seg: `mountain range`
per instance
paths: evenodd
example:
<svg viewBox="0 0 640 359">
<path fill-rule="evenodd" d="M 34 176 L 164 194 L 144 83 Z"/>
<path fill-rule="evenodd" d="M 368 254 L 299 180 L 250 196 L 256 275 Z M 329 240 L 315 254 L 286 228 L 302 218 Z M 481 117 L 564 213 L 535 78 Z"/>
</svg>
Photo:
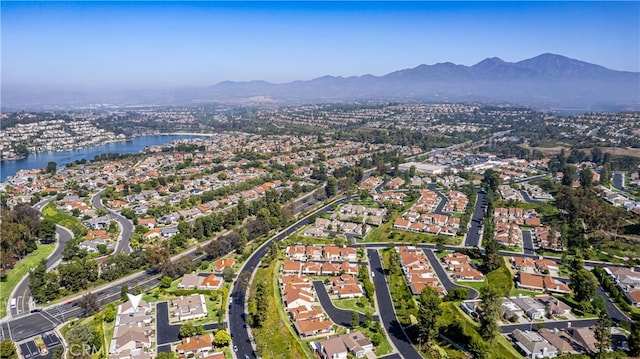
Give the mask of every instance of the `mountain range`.
<svg viewBox="0 0 640 359">
<path fill-rule="evenodd" d="M 491 104 L 509 104 L 526 106 L 546 110 L 571 111 L 575 112 L 636 110 L 640 109 L 640 73 L 619 71 L 554 54 L 543 54 L 533 58 L 515 62 L 507 62 L 495 57 L 486 59 L 472 66 L 457 65 L 450 62 L 419 66 L 394 72 L 381 76 L 368 75 L 347 77 L 324 76 L 316 79 L 278 84 L 261 81 L 239 82 L 225 81 L 212 86 L 168 91 L 137 91 L 102 93 L 40 92 L 3 89 L 2 107 L 12 107 L 40 105 L 85 105 L 90 103 L 184 105 L 223 102 L 246 103 L 312 103 L 365 100 L 451 102 L 477 102 Z"/>
</svg>

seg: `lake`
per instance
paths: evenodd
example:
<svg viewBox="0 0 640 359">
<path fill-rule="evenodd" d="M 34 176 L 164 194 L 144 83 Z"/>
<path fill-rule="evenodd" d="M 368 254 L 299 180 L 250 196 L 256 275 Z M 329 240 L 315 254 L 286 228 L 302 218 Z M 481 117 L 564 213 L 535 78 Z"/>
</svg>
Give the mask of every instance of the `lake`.
<svg viewBox="0 0 640 359">
<path fill-rule="evenodd" d="M 82 149 L 51 152 L 44 152 L 33 154 L 22 160 L 12 161 L 2 161 L 0 165 L 0 181 L 5 182 L 9 176 L 12 176 L 20 170 L 27 169 L 43 168 L 47 166 L 48 162 L 52 161 L 56 162 L 59 168 L 68 163 L 82 159 L 91 160 L 97 155 L 108 153 L 140 153 L 145 147 L 149 146 L 162 145 L 167 144 L 173 140 L 189 138 L 198 138 L 203 137 L 196 135 L 148 135 L 134 138 L 126 141 L 103 144 Z"/>
</svg>

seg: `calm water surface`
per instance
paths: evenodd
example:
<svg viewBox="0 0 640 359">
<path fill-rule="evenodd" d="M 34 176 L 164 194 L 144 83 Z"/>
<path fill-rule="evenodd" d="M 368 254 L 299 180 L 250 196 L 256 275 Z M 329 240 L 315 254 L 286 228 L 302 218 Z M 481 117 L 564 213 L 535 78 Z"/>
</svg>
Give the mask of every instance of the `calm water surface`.
<svg viewBox="0 0 640 359">
<path fill-rule="evenodd" d="M 173 140 L 189 138 L 196 138 L 201 137 L 196 135 L 155 135 L 149 136 L 136 137 L 132 140 L 105 144 L 82 149 L 52 152 L 45 152 L 34 154 L 30 154 L 26 159 L 15 161 L 2 161 L 0 167 L 0 182 L 6 181 L 7 177 L 12 176 L 20 170 L 26 169 L 45 168 L 48 162 L 52 161 L 56 162 L 59 169 L 64 164 L 83 159 L 90 160 L 97 155 L 108 153 L 140 153 L 146 146 L 162 145 L 167 144 Z"/>
</svg>

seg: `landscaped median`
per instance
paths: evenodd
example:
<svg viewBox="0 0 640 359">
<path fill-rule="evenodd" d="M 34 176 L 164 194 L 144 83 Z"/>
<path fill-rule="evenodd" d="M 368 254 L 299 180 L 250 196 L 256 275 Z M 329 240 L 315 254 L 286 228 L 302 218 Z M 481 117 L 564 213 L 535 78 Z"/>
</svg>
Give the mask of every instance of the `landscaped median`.
<svg viewBox="0 0 640 359">
<path fill-rule="evenodd" d="M 28 274 L 30 269 L 36 267 L 42 260 L 47 258 L 55 249 L 55 244 L 40 244 L 37 249 L 15 264 L 14 268 L 9 271 L 0 283 L 0 319 L 6 315 L 6 306 L 12 291 L 13 291 L 17 284 Z"/>
</svg>

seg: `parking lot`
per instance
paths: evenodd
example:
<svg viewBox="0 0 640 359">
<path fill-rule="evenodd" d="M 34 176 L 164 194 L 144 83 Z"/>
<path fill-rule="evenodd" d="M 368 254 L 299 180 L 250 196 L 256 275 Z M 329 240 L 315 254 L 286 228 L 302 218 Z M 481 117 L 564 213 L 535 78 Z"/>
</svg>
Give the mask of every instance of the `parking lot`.
<svg viewBox="0 0 640 359">
<path fill-rule="evenodd" d="M 44 355 L 41 355 L 37 346 L 33 340 L 27 341 L 19 345 L 21 354 L 24 359 L 52 359 L 53 355 L 53 350 L 57 347 L 61 345 L 60 339 L 53 333 L 46 333 L 41 336 L 43 341 L 47 347 L 48 353 Z"/>
</svg>

